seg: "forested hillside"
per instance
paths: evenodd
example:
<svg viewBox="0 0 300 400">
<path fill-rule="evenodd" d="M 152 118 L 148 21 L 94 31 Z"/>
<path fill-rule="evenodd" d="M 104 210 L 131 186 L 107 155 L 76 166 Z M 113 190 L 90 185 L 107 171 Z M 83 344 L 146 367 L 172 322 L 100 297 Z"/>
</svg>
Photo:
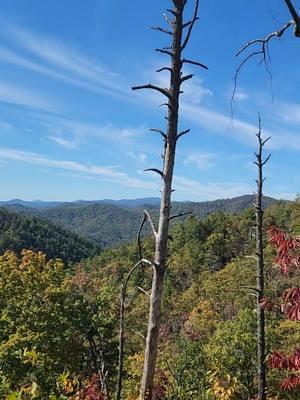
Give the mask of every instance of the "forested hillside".
<svg viewBox="0 0 300 400">
<path fill-rule="evenodd" d="M 11 250 L 18 254 L 24 249 L 29 249 L 35 251 L 41 251 L 45 253 L 48 258 L 60 258 L 67 263 L 77 262 L 83 259 L 96 254 L 101 249 L 93 243 L 51 222 L 39 218 L 22 215 L 0 208 L 0 251 L 2 255 L 7 250 Z"/>
<path fill-rule="evenodd" d="M 143 214 L 144 207 L 150 208 L 155 218 L 157 218 L 159 209 L 157 205 L 157 199 L 148 199 L 122 200 L 113 204 L 107 204 L 100 202 L 82 202 L 66 203 L 56 206 L 37 208 L 29 208 L 30 202 L 23 204 L 7 204 L 5 208 L 24 214 L 33 215 L 46 219 L 62 226 L 89 240 L 91 240 L 102 247 L 108 247 L 131 241 L 136 236 Z M 235 198 L 203 202 L 174 202 L 172 205 L 172 214 L 191 212 L 194 216 L 203 218 L 215 211 L 221 211 L 225 213 L 238 213 L 253 205 L 254 199 L 254 195 L 246 195 Z M 269 197 L 264 197 L 264 208 L 277 201 Z"/>
<path fill-rule="evenodd" d="M 254 398 L 256 391 L 256 300 L 250 287 L 255 286 L 256 264 L 252 257 L 255 253 L 255 240 L 251 234 L 255 219 L 253 208 L 236 215 L 226 215 L 221 212 L 213 213 L 203 220 L 193 216 L 172 226 L 162 314 L 161 337 L 155 387 L 156 399 L 181 400 L 202 400 L 221 399 L 244 400 Z M 32 391 L 38 400 L 50 399 L 88 399 L 88 393 L 98 393 L 98 373 L 100 365 L 107 377 L 107 389 L 112 399 L 116 386 L 119 298 L 120 287 L 131 268 L 139 259 L 135 240 L 132 244 L 105 250 L 98 256 L 81 263 L 71 273 L 58 261 L 46 262 L 45 257 L 26 251 L 20 259 L 8 252 L 0 258 L 1 315 L 0 358 L 0 393 L 2 397 L 19 389 Z M 124 400 L 137 399 L 142 368 L 144 339 L 147 327 L 148 295 L 151 284 L 151 270 L 146 266 L 137 270 L 130 280 L 125 315 L 125 365 Z M 287 321 L 284 315 L 276 309 L 267 313 L 267 349 L 290 353 L 300 338 L 299 322 Z M 288 230 L 292 234 L 300 234 L 300 207 L 298 202 L 274 204 L 266 210 L 264 232 L 271 223 Z M 275 253 L 265 236 L 267 296 L 279 302 L 283 288 L 299 284 L 299 271 L 283 279 L 277 266 L 273 264 Z M 268 400 L 298 400 L 299 392 L 288 392 L 278 388 L 287 372 L 268 369 Z M 149 237 L 143 240 L 142 248 L 143 256 L 151 259 L 154 241 Z"/>
</svg>

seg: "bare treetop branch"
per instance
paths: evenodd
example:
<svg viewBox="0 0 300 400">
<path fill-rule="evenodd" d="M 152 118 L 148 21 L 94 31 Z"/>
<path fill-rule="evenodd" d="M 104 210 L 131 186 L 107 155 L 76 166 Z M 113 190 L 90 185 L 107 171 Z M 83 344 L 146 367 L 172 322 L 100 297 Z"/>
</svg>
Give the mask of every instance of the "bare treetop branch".
<svg viewBox="0 0 300 400">
<path fill-rule="evenodd" d="M 237 67 L 234 79 L 234 87 L 231 102 L 231 114 L 233 114 L 233 110 L 234 98 L 236 92 L 237 84 L 237 80 L 240 72 L 244 65 L 251 59 L 257 56 L 262 56 L 262 58 L 258 64 L 264 63 L 267 71 L 270 76 L 271 81 L 272 77 L 269 65 L 270 59 L 268 48 L 270 41 L 274 38 L 280 38 L 287 32 L 290 27 L 294 26 L 294 34 L 296 37 L 300 37 L 300 17 L 296 9 L 291 0 L 283 0 L 288 9 L 292 19 L 287 22 L 279 29 L 269 34 L 265 37 L 252 40 L 248 42 L 236 53 L 236 58 L 242 54 L 249 49 L 254 49 L 251 53 L 245 56 L 245 57 Z M 255 47 L 258 45 L 258 49 Z"/>
<path fill-rule="evenodd" d="M 155 26 L 153 26 L 152 29 L 160 32 L 165 33 L 172 36 L 173 32 L 172 34 L 172 31 L 165 29 L 161 27 Z"/>
<path fill-rule="evenodd" d="M 263 46 L 267 44 L 272 38 L 276 37 L 280 38 L 283 34 L 290 26 L 294 25 L 294 21 L 290 20 L 280 29 L 271 33 L 264 38 L 260 38 L 252 40 L 247 43 L 236 53 L 236 57 L 237 57 L 247 49 L 252 46 L 256 44 L 260 44 Z M 261 49 L 261 54 L 263 51 L 263 49 Z"/>
<path fill-rule="evenodd" d="M 291 0 L 285 0 L 285 2 L 294 21 L 295 25 L 294 33 L 296 37 L 300 37 L 300 19 L 299 15 L 296 10 Z"/>
<path fill-rule="evenodd" d="M 158 86 L 151 84 L 147 84 L 145 85 L 144 85 L 132 87 L 132 91 L 133 90 L 150 89 L 157 91 L 161 93 L 170 99 L 172 98 L 168 89 L 164 88 L 162 88 Z"/>
<path fill-rule="evenodd" d="M 198 17 L 199 0 L 196 0 L 195 3 L 194 14 L 192 19 L 189 25 L 188 31 L 186 37 L 183 42 L 181 49 L 184 50 L 188 43 L 195 23 L 199 18 Z"/>
<path fill-rule="evenodd" d="M 163 178 L 164 178 L 164 173 L 160 170 L 156 168 L 149 168 L 145 169 L 146 172 L 150 171 L 154 172 L 158 174 Z"/>
<path fill-rule="evenodd" d="M 208 67 L 202 63 L 195 61 L 187 59 L 184 58 L 182 61 L 183 64 L 186 63 L 198 66 L 203 68 L 207 70 L 208 70 Z"/>
<path fill-rule="evenodd" d="M 152 128 L 148 130 L 152 131 L 150 132 L 155 132 L 160 134 L 164 139 L 164 141 L 167 137 L 166 133 L 162 130 L 160 129 Z"/>
</svg>

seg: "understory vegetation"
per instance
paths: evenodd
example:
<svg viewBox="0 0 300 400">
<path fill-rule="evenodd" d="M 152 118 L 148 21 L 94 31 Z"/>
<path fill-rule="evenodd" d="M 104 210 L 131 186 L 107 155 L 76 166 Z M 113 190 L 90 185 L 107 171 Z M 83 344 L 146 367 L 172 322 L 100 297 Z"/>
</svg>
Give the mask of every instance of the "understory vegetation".
<svg viewBox="0 0 300 400">
<path fill-rule="evenodd" d="M 130 244 L 102 251 L 100 255 L 69 265 L 58 259 L 51 259 L 41 252 L 23 250 L 18 254 L 2 247 L 0 266 L 0 397 L 8 400 L 21 399 L 53 400 L 74 399 L 112 399 L 115 395 L 117 377 L 120 287 L 128 272 L 139 259 L 136 241 Z M 256 295 L 254 290 L 256 282 L 255 239 L 253 232 L 255 221 L 254 209 L 250 208 L 239 214 L 228 215 L 221 212 L 212 213 L 205 220 L 192 216 L 172 227 L 163 301 L 158 360 L 155 378 L 154 400 L 186 400 L 246 400 L 255 398 L 257 389 Z M 148 266 L 140 266 L 131 277 L 125 307 L 125 370 L 123 394 L 126 400 L 138 399 L 143 360 L 144 340 L 147 328 L 149 289 L 151 285 L 151 272 Z M 299 286 L 300 270 L 283 275 L 274 262 L 276 253 L 267 236 L 267 227 L 276 225 L 292 235 L 300 234 L 300 202 L 273 203 L 265 212 L 265 236 L 266 296 L 274 302 L 280 304 L 285 289 Z M 269 307 L 270 311 L 266 313 L 267 324 L 266 335 L 267 353 L 292 354 L 300 340 L 299 321 L 288 319 L 280 307 Z M 290 373 L 289 369 L 267 369 L 268 400 L 298 400 L 300 395 L 299 389 L 286 390 L 280 384 Z M 151 237 L 143 239 L 142 252 L 146 259 L 152 255 L 154 243 Z"/>
</svg>

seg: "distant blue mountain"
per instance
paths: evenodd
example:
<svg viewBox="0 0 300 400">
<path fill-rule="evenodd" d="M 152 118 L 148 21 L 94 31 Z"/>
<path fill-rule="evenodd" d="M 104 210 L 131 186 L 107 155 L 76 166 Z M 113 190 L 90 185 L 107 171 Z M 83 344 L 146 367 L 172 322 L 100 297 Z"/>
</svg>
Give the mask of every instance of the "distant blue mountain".
<svg viewBox="0 0 300 400">
<path fill-rule="evenodd" d="M 80 205 L 99 204 L 110 204 L 122 207 L 131 208 L 146 205 L 158 206 L 160 202 L 160 199 L 155 197 L 145 197 L 147 198 L 128 199 L 114 200 L 110 199 L 98 200 L 88 200 L 90 201 L 83 200 L 79 200 L 71 202 L 47 201 L 38 200 L 30 201 L 25 201 L 21 199 L 14 199 L 6 201 L 0 201 L 0 206 L 13 206 L 10 208 L 14 208 L 19 206 L 32 208 L 35 209 L 42 209 L 51 208 L 68 204 L 72 205 L 76 204 Z"/>
</svg>

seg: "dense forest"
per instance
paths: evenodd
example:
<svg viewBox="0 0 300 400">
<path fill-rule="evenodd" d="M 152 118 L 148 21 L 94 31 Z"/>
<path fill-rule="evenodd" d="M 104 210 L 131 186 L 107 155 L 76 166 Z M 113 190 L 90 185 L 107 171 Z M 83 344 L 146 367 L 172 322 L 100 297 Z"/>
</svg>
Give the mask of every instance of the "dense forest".
<svg viewBox="0 0 300 400">
<path fill-rule="evenodd" d="M 41 251 L 46 254 L 48 258 L 60 258 L 67 263 L 77 262 L 83 259 L 96 254 L 99 249 L 95 244 L 51 222 L 41 219 L 35 217 L 31 217 L 5 210 L 0 208 L 0 251 L 2 255 L 7 250 L 11 250 L 18 254 L 24 249 L 36 251 Z"/>
<path fill-rule="evenodd" d="M 45 255 L 24 249 L 20 256 L 8 251 L 0 257 L 0 302 L 1 306 L 0 367 L 0 398 L 15 399 L 101 399 L 97 391 L 99 375 L 105 376 L 107 396 L 113 399 L 117 380 L 120 286 L 129 271 L 139 258 L 136 240 L 128 245 L 102 251 L 99 255 L 71 267 L 58 260 L 47 261 Z M 251 232 L 255 222 L 254 208 L 248 208 L 241 213 L 229 214 L 216 211 L 203 220 L 190 215 L 186 221 L 175 223 L 171 230 L 170 252 L 163 303 L 160 347 L 155 384 L 155 399 L 199 400 L 220 399 L 249 399 L 255 397 L 257 381 L 256 364 L 256 300 L 250 288 L 255 285 L 255 240 Z M 148 267 L 140 267 L 130 279 L 125 316 L 125 364 L 124 399 L 136 399 L 138 395 L 148 308 L 147 304 L 151 277 Z M 269 207 L 265 213 L 265 235 L 267 295 L 275 301 L 279 301 L 283 290 L 299 282 L 299 271 L 283 277 L 273 261 L 276 254 L 266 235 L 266 230 L 270 224 L 275 224 L 292 234 L 300 234 L 300 206 L 297 202 L 280 202 Z M 299 323 L 287 320 L 280 310 L 276 309 L 267 313 L 267 349 L 290 353 L 300 337 Z M 288 371 L 268 369 L 268 399 L 297 400 L 300 392 L 280 390 L 280 383 Z M 153 252 L 153 239 L 149 236 L 143 240 L 142 249 L 145 258 Z M 57 257 L 61 250 L 57 246 Z"/>
<path fill-rule="evenodd" d="M 30 216 L 33 216 L 50 221 L 67 229 L 93 242 L 102 248 L 116 245 L 133 240 L 136 236 L 144 208 L 150 209 L 156 220 L 159 213 L 159 207 L 157 200 L 137 199 L 132 201 L 125 200 L 118 202 L 107 201 L 97 202 L 81 202 L 57 204 L 46 203 L 41 206 L 34 203 L 17 201 L 4 203 L 2 206 L 11 211 Z M 173 214 L 184 213 L 190 213 L 197 217 L 205 217 L 209 214 L 216 211 L 221 211 L 227 213 L 241 212 L 246 208 L 251 207 L 255 199 L 255 195 L 245 195 L 234 198 L 228 199 L 222 199 L 204 202 L 173 202 L 172 207 Z M 269 197 L 265 197 L 263 203 L 265 208 L 277 200 Z M 182 217 L 187 219 L 187 215 Z"/>
</svg>

